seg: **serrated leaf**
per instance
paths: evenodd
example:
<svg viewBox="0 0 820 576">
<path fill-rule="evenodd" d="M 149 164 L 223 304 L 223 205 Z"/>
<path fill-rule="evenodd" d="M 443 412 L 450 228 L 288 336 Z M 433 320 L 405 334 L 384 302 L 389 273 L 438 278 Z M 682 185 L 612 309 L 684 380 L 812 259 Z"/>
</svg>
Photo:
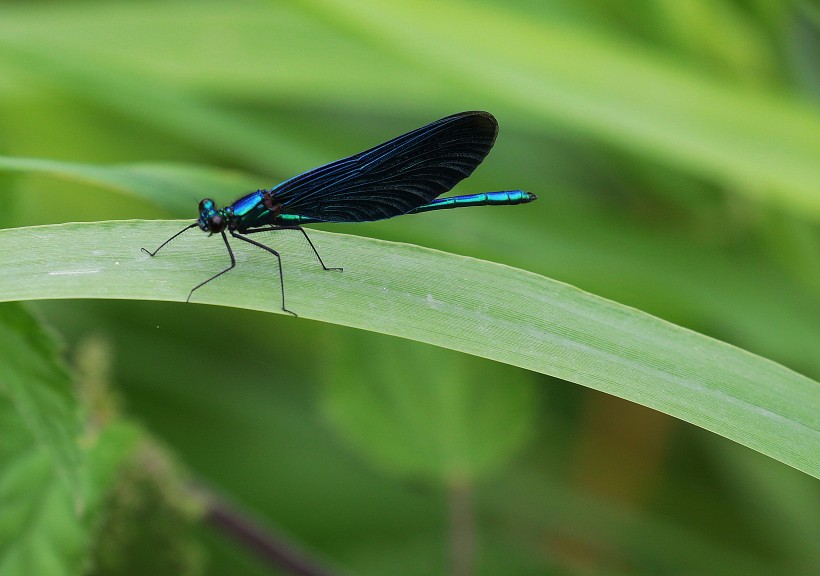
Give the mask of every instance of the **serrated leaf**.
<svg viewBox="0 0 820 576">
<path fill-rule="evenodd" d="M 76 499 L 59 472 L 50 450 L 38 441 L 7 398 L 0 397 L 0 512 L 0 575 L 5 576 L 78 576 L 84 573 L 90 553 L 91 538 L 101 502 L 108 489 L 119 464 L 132 447 L 138 431 L 127 425 L 110 426 L 98 437 L 84 459 L 85 466 L 77 474 L 82 483 L 85 499 L 82 508 L 78 507 Z"/>
<path fill-rule="evenodd" d="M 130 448 L 136 432 L 127 426 L 117 425 L 104 430 L 92 442 L 86 438 L 85 449 L 80 449 L 81 417 L 69 375 L 59 360 L 57 347 L 53 339 L 21 305 L 9 303 L 0 305 L 0 574 L 7 576 L 81 574 L 88 557 L 89 534 L 100 503 L 123 456 Z"/>
<path fill-rule="evenodd" d="M 78 444 L 81 426 L 77 403 L 72 391 L 72 381 L 58 358 L 58 351 L 51 335 L 45 333 L 33 317 L 17 304 L 0 305 L 0 397 L 5 396 L 27 425 L 31 433 L 38 443 L 54 461 L 63 479 L 74 494 L 77 505 L 82 506 L 83 495 L 79 474 L 84 460 Z"/>
</svg>

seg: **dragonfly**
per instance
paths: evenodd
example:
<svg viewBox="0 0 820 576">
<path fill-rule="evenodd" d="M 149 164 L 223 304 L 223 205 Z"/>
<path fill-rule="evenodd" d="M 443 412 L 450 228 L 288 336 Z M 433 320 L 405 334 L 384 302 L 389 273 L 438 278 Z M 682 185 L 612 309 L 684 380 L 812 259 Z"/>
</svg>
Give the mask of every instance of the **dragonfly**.
<svg viewBox="0 0 820 576">
<path fill-rule="evenodd" d="M 230 260 L 229 266 L 193 287 L 186 298 L 188 303 L 194 292 L 233 269 L 237 263 L 228 236 L 266 251 L 277 259 L 283 311 L 295 316 L 286 306 L 284 276 L 281 255 L 277 250 L 252 238 L 255 233 L 283 230 L 301 231 L 324 271 L 342 271 L 342 267 L 327 267 L 303 226 L 307 224 L 341 222 L 345 223 L 375 221 L 401 215 L 464 207 L 526 204 L 537 199 L 534 194 L 518 189 L 438 198 L 472 173 L 492 149 L 498 133 L 498 124 L 492 113 L 481 111 L 467 111 L 445 117 L 364 151 L 313 169 L 293 177 L 270 189 L 261 189 L 246 195 L 221 208 L 210 197 L 199 201 L 199 218 L 169 238 L 153 251 L 141 249 L 153 257 L 173 240 L 195 226 L 210 235 L 221 234 Z"/>
</svg>

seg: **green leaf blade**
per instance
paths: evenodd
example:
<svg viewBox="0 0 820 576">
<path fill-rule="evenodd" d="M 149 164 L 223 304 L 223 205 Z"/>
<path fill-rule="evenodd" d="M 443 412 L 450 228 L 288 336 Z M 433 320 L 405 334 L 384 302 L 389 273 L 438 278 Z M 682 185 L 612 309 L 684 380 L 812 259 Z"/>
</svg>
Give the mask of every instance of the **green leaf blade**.
<svg viewBox="0 0 820 576">
<path fill-rule="evenodd" d="M 300 316 L 429 343 L 562 378 L 642 404 L 718 433 L 820 478 L 819 384 L 771 361 L 545 277 L 509 267 L 414 246 L 315 231 L 310 234 L 328 265 L 345 267 L 344 273 L 326 272 L 315 263 L 299 235 L 285 231 L 260 240 L 275 243 L 283 256 L 288 306 Z M 182 236 L 152 259 L 139 250 L 141 246 L 155 247 L 189 222 L 123 221 L 24 228 L 0 232 L 0 295 L 7 300 L 50 298 L 124 298 L 184 301 L 192 287 L 225 267 L 229 261 L 219 238 L 207 239 L 195 231 Z M 195 293 L 191 301 L 281 313 L 275 262 L 261 251 L 236 245 L 237 267 Z"/>
</svg>

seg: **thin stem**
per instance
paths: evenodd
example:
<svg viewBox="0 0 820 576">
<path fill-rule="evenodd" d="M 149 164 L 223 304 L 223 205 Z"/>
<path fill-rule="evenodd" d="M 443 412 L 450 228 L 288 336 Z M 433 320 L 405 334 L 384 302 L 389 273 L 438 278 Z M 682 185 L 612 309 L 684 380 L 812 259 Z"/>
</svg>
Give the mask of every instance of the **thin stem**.
<svg viewBox="0 0 820 576">
<path fill-rule="evenodd" d="M 474 573 L 475 547 L 475 527 L 473 490 L 469 480 L 453 481 L 448 486 L 448 501 L 449 515 L 451 576 L 470 576 Z"/>
<path fill-rule="evenodd" d="M 205 521 L 218 531 L 236 541 L 239 545 L 255 554 L 272 567 L 299 576 L 334 576 L 338 574 L 321 565 L 319 561 L 309 557 L 307 553 L 282 534 L 261 525 L 239 509 L 209 491 L 204 491 L 206 504 Z"/>
</svg>

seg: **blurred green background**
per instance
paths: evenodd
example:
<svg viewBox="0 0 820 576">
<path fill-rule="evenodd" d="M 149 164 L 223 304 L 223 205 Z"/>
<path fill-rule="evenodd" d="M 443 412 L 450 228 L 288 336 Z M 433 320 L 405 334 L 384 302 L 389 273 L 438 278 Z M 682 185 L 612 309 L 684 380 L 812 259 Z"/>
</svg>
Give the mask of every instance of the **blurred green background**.
<svg viewBox="0 0 820 576">
<path fill-rule="evenodd" d="M 448 212 L 326 229 L 411 243 L 500 262 L 558 279 L 762 355 L 815 379 L 820 378 L 820 10 L 814 2 L 715 0 L 400 1 L 174 2 L 3 2 L 0 6 L 0 154 L 95 164 L 179 162 L 236 170 L 265 188 L 313 166 L 354 153 L 453 112 L 479 108 L 495 114 L 502 128 L 494 151 L 459 193 L 518 188 L 537 193 L 539 201 L 524 208 Z M 59 301 L 36 306 L 64 337 L 69 363 L 108 382 L 127 414 L 143 424 L 187 469 L 329 564 L 358 574 L 816 574 L 820 569 L 817 481 L 760 455 L 661 414 L 561 381 L 418 344 L 303 320 L 239 310 L 155 302 Z M 1 173 L 2 227 L 127 218 L 194 218 L 197 198 L 170 199 L 161 204 L 43 175 Z M 194 535 L 206 574 L 265 574 L 267 567 L 205 526 Z M 154 554 L 158 543 L 139 533 L 128 546 Z"/>
</svg>

